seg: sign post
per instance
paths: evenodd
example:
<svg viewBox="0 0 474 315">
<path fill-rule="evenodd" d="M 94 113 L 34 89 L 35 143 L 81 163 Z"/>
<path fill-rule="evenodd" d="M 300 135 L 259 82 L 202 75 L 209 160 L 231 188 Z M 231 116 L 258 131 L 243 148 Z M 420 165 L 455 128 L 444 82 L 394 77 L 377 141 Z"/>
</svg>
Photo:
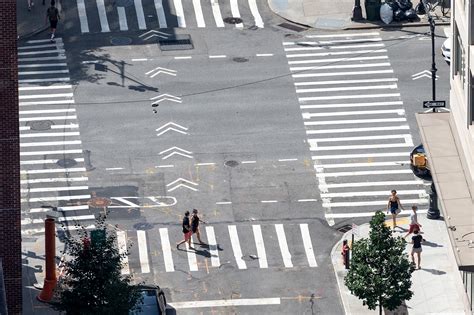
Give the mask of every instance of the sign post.
<svg viewBox="0 0 474 315">
<path fill-rule="evenodd" d="M 436 108 L 445 108 L 446 106 L 446 101 L 438 100 L 433 100 L 429 101 L 423 101 L 423 108 L 432 108 L 434 113 L 435 111 L 436 113 Z"/>
</svg>

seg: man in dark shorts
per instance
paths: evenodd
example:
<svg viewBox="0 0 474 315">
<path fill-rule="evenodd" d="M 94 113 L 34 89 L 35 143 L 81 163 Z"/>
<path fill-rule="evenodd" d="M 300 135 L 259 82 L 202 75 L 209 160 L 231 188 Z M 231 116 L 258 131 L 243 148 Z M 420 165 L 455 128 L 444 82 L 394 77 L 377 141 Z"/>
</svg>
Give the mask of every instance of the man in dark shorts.
<svg viewBox="0 0 474 315">
<path fill-rule="evenodd" d="M 190 224 L 190 217 L 189 219 L 190 212 L 188 211 L 186 211 L 182 223 L 182 231 L 184 235 L 184 239 L 176 245 L 177 249 L 179 249 L 179 246 L 187 241 L 189 248 L 193 248 L 191 246 L 191 240 L 192 232 Z"/>
<path fill-rule="evenodd" d="M 46 16 L 46 24 L 49 19 L 51 31 L 51 42 L 54 42 L 55 33 L 57 26 L 57 24 L 60 18 L 59 11 L 55 6 L 55 1 L 53 0 L 51 2 L 51 6 L 47 9 Z"/>
<path fill-rule="evenodd" d="M 191 226 L 192 232 L 194 235 L 195 233 L 200 244 L 204 244 L 206 243 L 202 242 L 200 235 L 199 223 L 202 222 L 202 223 L 206 223 L 206 222 L 200 219 L 198 215 L 198 211 L 197 209 L 193 209 L 193 215 L 191 219 Z"/>
</svg>

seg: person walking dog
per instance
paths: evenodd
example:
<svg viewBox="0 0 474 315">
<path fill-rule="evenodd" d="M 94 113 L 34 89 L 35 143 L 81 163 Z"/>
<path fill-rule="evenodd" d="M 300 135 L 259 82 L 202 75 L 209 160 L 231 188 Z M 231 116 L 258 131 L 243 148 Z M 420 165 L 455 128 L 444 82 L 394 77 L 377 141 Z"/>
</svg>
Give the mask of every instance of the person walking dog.
<svg viewBox="0 0 474 315">
<path fill-rule="evenodd" d="M 201 219 L 200 218 L 198 215 L 198 211 L 197 209 L 193 209 L 193 214 L 191 220 L 191 229 L 193 234 L 196 234 L 198 240 L 200 244 L 204 244 L 206 243 L 202 242 L 200 235 L 200 231 L 199 226 L 200 222 L 201 222 L 205 224 L 207 223 Z"/>
<path fill-rule="evenodd" d="M 393 230 L 397 226 L 396 221 L 396 216 L 400 213 L 401 209 L 405 210 L 402 205 L 398 196 L 397 195 L 397 191 L 395 190 L 391 190 L 391 195 L 388 200 L 387 209 L 387 213 L 390 212 L 392 216 L 393 226 Z"/>
<path fill-rule="evenodd" d="M 179 246 L 184 243 L 187 242 L 190 249 L 191 248 L 192 249 L 191 243 L 192 229 L 191 231 L 190 220 L 190 212 L 188 211 L 186 211 L 182 223 L 182 231 L 184 235 L 184 239 L 180 242 L 176 244 L 177 249 L 179 249 Z"/>
<path fill-rule="evenodd" d="M 417 209 L 418 209 L 416 205 L 413 205 L 412 208 L 412 212 L 410 215 L 410 222 L 409 229 L 407 233 L 404 237 L 405 238 L 410 234 L 414 232 L 417 228 L 419 231 L 422 225 L 418 223 L 417 216 L 417 212 L 416 214 Z"/>
<path fill-rule="evenodd" d="M 55 6 L 55 1 L 53 0 L 51 1 L 51 5 L 47 10 L 46 15 L 46 19 L 45 24 L 49 19 L 50 24 L 51 34 L 51 42 L 54 42 L 55 33 L 57 26 L 57 24 L 60 19 L 59 11 Z"/>
</svg>

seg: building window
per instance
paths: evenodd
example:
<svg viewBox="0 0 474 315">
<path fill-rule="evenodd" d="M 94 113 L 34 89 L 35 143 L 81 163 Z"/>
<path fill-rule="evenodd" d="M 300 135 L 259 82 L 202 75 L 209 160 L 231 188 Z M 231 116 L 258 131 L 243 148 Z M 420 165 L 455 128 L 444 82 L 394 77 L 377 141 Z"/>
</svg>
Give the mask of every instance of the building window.
<svg viewBox="0 0 474 315">
<path fill-rule="evenodd" d="M 453 49 L 454 57 L 454 75 L 458 76 L 462 83 L 462 87 L 464 90 L 464 86 L 466 82 L 466 64 L 465 66 L 466 59 L 465 52 L 461 38 L 459 35 L 459 32 L 456 27 L 456 30 L 454 38 L 454 51 Z"/>
</svg>

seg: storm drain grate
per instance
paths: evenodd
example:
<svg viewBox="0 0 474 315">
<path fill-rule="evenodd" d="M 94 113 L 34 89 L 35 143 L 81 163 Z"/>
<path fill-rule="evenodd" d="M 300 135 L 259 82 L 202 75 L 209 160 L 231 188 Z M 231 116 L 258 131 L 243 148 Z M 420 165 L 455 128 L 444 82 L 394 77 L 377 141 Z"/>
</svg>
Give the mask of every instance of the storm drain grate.
<svg viewBox="0 0 474 315">
<path fill-rule="evenodd" d="M 59 166 L 65 168 L 70 168 L 76 165 L 77 163 L 77 161 L 73 159 L 69 158 L 63 158 L 65 159 L 60 159 L 55 163 Z"/>
<path fill-rule="evenodd" d="M 235 62 L 241 63 L 246 62 L 250 61 L 249 60 L 249 59 L 242 57 L 236 57 L 232 59 Z"/>
<path fill-rule="evenodd" d="M 224 164 L 229 167 L 235 167 L 239 165 L 239 162 L 238 162 L 234 160 L 229 160 L 224 163 Z"/>
<path fill-rule="evenodd" d="M 190 35 L 177 35 L 172 37 L 166 38 L 161 38 L 158 40 L 160 47 L 161 51 L 182 50 L 189 50 L 194 48 Z"/>
<path fill-rule="evenodd" d="M 120 36 L 116 36 L 118 37 L 113 37 L 110 39 L 110 43 L 115 46 L 118 46 L 129 45 L 132 43 L 132 39 L 128 37 Z"/>
<path fill-rule="evenodd" d="M 54 125 L 55 124 L 51 121 L 49 120 L 46 120 L 42 121 L 36 121 L 28 122 L 27 124 L 30 128 L 30 130 L 37 131 L 41 131 L 50 130 L 52 125 Z"/>
<path fill-rule="evenodd" d="M 344 225 L 337 229 L 340 232 L 345 233 L 351 230 L 352 228 L 352 226 L 350 225 Z"/>
<path fill-rule="evenodd" d="M 284 28 L 297 32 L 301 32 L 306 30 L 308 29 L 294 24 L 288 23 L 285 22 L 285 23 L 278 24 L 278 26 Z"/>
</svg>

